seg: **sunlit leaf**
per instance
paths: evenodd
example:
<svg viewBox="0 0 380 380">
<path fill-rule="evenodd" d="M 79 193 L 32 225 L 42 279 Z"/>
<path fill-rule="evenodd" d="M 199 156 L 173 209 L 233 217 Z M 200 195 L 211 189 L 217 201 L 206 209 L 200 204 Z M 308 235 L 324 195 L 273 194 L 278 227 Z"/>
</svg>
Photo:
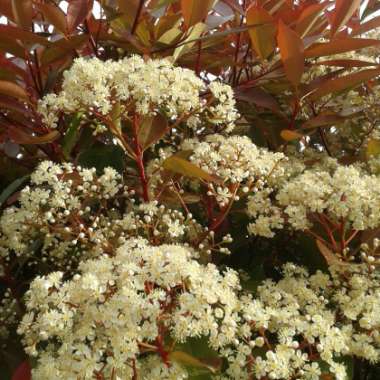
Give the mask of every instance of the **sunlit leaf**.
<svg viewBox="0 0 380 380">
<path fill-rule="evenodd" d="M 279 23 L 277 39 L 278 45 L 280 49 L 281 59 L 283 63 L 286 75 L 288 79 L 294 86 L 298 86 L 300 82 L 304 69 L 304 48 L 303 43 L 301 39 L 298 34 L 291 29 L 280 19 Z"/>
<path fill-rule="evenodd" d="M 205 368 L 207 368 L 210 372 L 215 373 L 216 373 L 216 369 L 215 368 L 211 366 L 206 364 L 197 358 L 185 352 L 181 351 L 175 351 L 170 353 L 170 359 L 179 363 L 186 366 Z"/>
<path fill-rule="evenodd" d="M 331 35 L 334 36 L 338 30 L 346 24 L 360 6 L 361 0 L 335 0 L 335 6 L 333 16 L 333 21 L 331 27 Z"/>
<path fill-rule="evenodd" d="M 276 29 L 273 17 L 263 8 L 253 5 L 248 9 L 246 17 L 248 26 L 256 25 L 260 25 L 255 27 L 250 27 L 248 31 L 251 39 L 253 48 L 261 59 L 265 59 L 274 51 L 276 44 L 275 37 Z"/>
<path fill-rule="evenodd" d="M 380 68 L 376 69 L 370 69 L 364 70 L 344 76 L 340 77 L 327 81 L 322 84 L 313 92 L 307 97 L 311 100 L 315 100 L 329 94 L 339 92 L 345 90 L 354 88 L 363 83 L 379 75 L 380 75 Z"/>
<path fill-rule="evenodd" d="M 332 251 L 321 241 L 317 239 L 315 241 L 318 248 L 320 252 L 325 259 L 328 265 L 334 265 L 347 266 L 351 264 L 344 262 L 340 260 L 339 259 L 336 254 Z"/>
<path fill-rule="evenodd" d="M 197 40 L 205 30 L 206 26 L 206 25 L 202 23 L 198 23 L 192 27 L 188 30 L 188 35 L 184 42 L 180 45 L 174 50 L 173 55 L 174 60 L 176 60 L 181 56 L 183 55 L 192 48 Z"/>
<path fill-rule="evenodd" d="M 180 29 L 176 28 L 172 28 L 162 34 L 158 40 L 158 42 L 169 45 L 174 43 L 183 33 Z"/>
<path fill-rule="evenodd" d="M 181 0 L 181 9 L 184 19 L 185 24 L 188 28 L 200 22 L 204 21 L 214 2 L 214 0 Z"/>
<path fill-rule="evenodd" d="M 296 131 L 287 129 L 283 129 L 280 134 L 282 138 L 286 141 L 289 141 L 298 140 L 304 137 L 302 134 Z"/>
<path fill-rule="evenodd" d="M 162 165 L 164 169 L 180 174 L 184 175 L 188 177 L 192 177 L 205 180 L 210 182 L 216 180 L 216 178 L 203 170 L 189 161 L 178 156 L 173 155 L 164 160 Z"/>
<path fill-rule="evenodd" d="M 366 152 L 367 157 L 369 158 L 374 156 L 375 157 L 379 156 L 380 154 L 380 140 L 376 139 L 370 139 L 368 142 Z"/>
<path fill-rule="evenodd" d="M 379 45 L 380 41 L 375 39 L 344 38 L 333 40 L 327 43 L 321 43 L 315 44 L 305 50 L 305 57 L 310 58 L 331 55 L 343 53 L 356 50 L 359 50 L 367 47 Z"/>
</svg>

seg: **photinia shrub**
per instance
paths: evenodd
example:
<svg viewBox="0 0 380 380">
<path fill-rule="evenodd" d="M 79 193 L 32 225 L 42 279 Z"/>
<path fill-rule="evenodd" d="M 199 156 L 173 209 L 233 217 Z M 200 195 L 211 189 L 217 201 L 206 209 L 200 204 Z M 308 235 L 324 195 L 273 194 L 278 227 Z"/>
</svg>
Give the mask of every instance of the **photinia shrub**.
<svg viewBox="0 0 380 380">
<path fill-rule="evenodd" d="M 303 380 L 377 380 L 380 374 L 380 219 L 379 6 L 376 1 L 265 0 L 101 0 L 3 0 L 0 5 L 0 190 L 0 372 L 5 379 L 60 380 L 182 379 Z"/>
</svg>

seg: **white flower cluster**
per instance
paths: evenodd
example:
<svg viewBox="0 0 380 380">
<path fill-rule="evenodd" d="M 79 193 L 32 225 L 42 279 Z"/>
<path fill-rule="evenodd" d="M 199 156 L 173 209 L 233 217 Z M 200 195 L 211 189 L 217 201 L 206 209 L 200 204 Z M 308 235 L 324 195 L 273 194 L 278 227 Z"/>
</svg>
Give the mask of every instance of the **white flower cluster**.
<svg viewBox="0 0 380 380">
<path fill-rule="evenodd" d="M 94 169 L 86 169 L 69 164 L 59 165 L 46 161 L 41 163 L 31 177 L 31 185 L 22 190 L 19 200 L 20 206 L 6 209 L 0 220 L 0 254 L 9 261 L 14 254 L 38 266 L 47 264 L 52 268 L 63 270 L 75 269 L 80 260 L 106 253 L 113 255 L 115 249 L 131 237 L 143 237 L 153 244 L 158 245 L 171 242 L 195 243 L 202 258 L 206 258 L 213 252 L 230 252 L 223 246 L 230 240 L 227 235 L 222 242 L 216 241 L 213 233 L 200 225 L 191 214 L 184 215 L 181 211 L 168 208 L 154 201 L 137 205 L 134 198 L 134 191 L 123 184 L 121 176 L 113 169 L 107 167 L 102 175 L 97 176 Z"/>
<path fill-rule="evenodd" d="M 26 295 L 27 312 L 17 331 L 23 335 L 27 353 L 37 357 L 37 366 L 33 371 L 33 378 L 44 380 L 65 380 L 90 379 L 97 374 L 106 378 L 177 379 L 186 378 L 185 373 L 177 364 L 170 366 L 172 349 L 177 342 L 185 342 L 188 338 L 207 337 L 210 347 L 217 349 L 232 343 L 237 332 L 239 301 L 236 295 L 240 287 L 237 273 L 229 269 L 221 274 L 214 264 L 202 265 L 194 260 L 192 252 L 182 246 L 174 245 L 150 246 L 144 239 L 130 239 L 119 249 L 114 257 L 107 256 L 80 263 L 80 272 L 69 281 L 63 281 L 63 272 L 54 272 L 45 277 L 36 277 Z"/>
<path fill-rule="evenodd" d="M 248 380 L 252 377 L 285 380 L 319 380 L 321 374 L 333 373 L 337 380 L 346 380 L 346 369 L 342 362 L 343 357 L 356 356 L 377 364 L 380 359 L 380 301 L 379 274 L 360 264 L 346 267 L 331 267 L 331 275 L 320 272 L 311 275 L 303 268 L 288 263 L 284 268 L 284 278 L 277 283 L 267 280 L 260 286 L 255 297 L 242 293 L 237 273 L 229 269 L 222 273 L 213 264 L 203 265 L 194 260 L 194 252 L 181 245 L 150 246 L 144 239 L 130 239 L 119 249 L 114 257 L 105 256 L 80 263 L 80 273 L 68 281 L 63 281 L 63 273 L 57 272 L 34 280 L 27 294 L 27 312 L 17 331 L 23 335 L 27 353 L 37 358 L 37 365 L 32 374 L 37 379 L 90 379 L 95 375 L 111 378 L 174 379 L 187 379 L 188 375 L 180 360 L 186 353 L 178 350 L 191 338 L 204 338 L 210 348 L 226 360 L 226 370 L 215 378 Z M 185 356 L 187 365 L 191 363 L 190 356 Z"/>
<path fill-rule="evenodd" d="M 189 158 L 190 161 L 205 171 L 221 179 L 221 183 L 216 185 L 209 183 L 208 195 L 213 196 L 221 207 L 226 206 L 231 199 L 238 200 L 240 196 L 245 195 L 252 191 L 257 191 L 278 177 L 283 176 L 284 172 L 280 164 L 285 158 L 284 154 L 270 152 L 263 148 L 258 148 L 248 137 L 242 136 L 231 136 L 225 137 L 218 134 L 208 136 L 203 140 L 189 139 L 184 141 L 181 146 L 181 150 L 189 150 L 192 152 Z"/>
<path fill-rule="evenodd" d="M 165 59 L 145 60 L 137 55 L 118 61 L 102 61 L 95 58 L 89 59 L 79 58 L 75 60 L 71 68 L 65 72 L 61 91 L 58 95 L 52 94 L 45 96 L 39 104 L 39 110 L 45 123 L 52 128 L 56 127 L 60 114 L 82 112 L 88 117 L 94 116 L 98 119 L 97 114 L 104 117 L 111 114 L 115 106 L 119 101 L 121 108 L 118 112 L 122 118 L 133 111 L 140 115 L 151 115 L 160 112 L 172 120 L 182 117 L 189 127 L 196 128 L 205 122 L 226 127 L 227 130 L 231 130 L 238 116 L 235 106 L 232 89 L 227 85 L 214 81 L 209 87 L 190 70 L 174 66 L 170 61 Z"/>
<path fill-rule="evenodd" d="M 354 166 L 343 166 L 339 165 L 333 173 L 317 170 L 308 170 L 286 183 L 277 194 L 279 205 L 283 207 L 289 223 L 293 228 L 302 230 L 310 227 L 313 223 L 312 214 L 324 214 L 337 223 L 344 220 L 356 230 L 363 230 L 377 227 L 380 223 L 380 178 L 366 173 Z"/>
<path fill-rule="evenodd" d="M 380 361 L 380 302 L 379 273 L 367 273 L 365 266 L 360 265 L 349 268 L 331 268 L 331 276 L 320 272 L 310 276 L 305 269 L 288 263 L 284 268 L 284 278 L 277 283 L 267 280 L 259 287 L 257 297 L 252 300 L 248 297 L 243 308 L 245 322 L 239 326 L 240 338 L 236 350 L 227 349 L 223 352 L 228 358 L 230 365 L 225 378 L 246 379 L 253 373 L 255 378 L 282 379 L 319 380 L 322 373 L 326 373 L 326 365 L 337 380 L 345 380 L 347 373 L 341 359 L 348 356 L 355 356 L 376 363 Z"/>
<path fill-rule="evenodd" d="M 49 161 L 43 161 L 31 175 L 31 185 L 24 188 L 21 192 L 19 199 L 19 207 L 14 206 L 6 209 L 0 219 L 0 255 L 9 259 L 12 254 L 32 259 L 39 266 L 48 261 L 59 267 L 67 269 L 86 256 L 86 251 L 93 250 L 100 252 L 107 251 L 112 238 L 106 231 L 114 210 L 113 207 L 120 197 L 130 198 L 133 194 L 122 183 L 120 175 L 113 168 L 106 168 L 101 176 L 97 176 L 94 169 L 88 169 L 74 166 L 68 163 L 59 165 Z M 40 250 L 42 257 L 35 253 Z"/>
<path fill-rule="evenodd" d="M 346 230 L 363 230 L 375 228 L 380 225 L 380 178 L 365 171 L 358 166 L 346 166 L 340 165 L 334 160 L 325 160 L 320 163 L 308 168 L 277 185 L 275 189 L 265 189 L 249 197 L 247 209 L 248 215 L 255 219 L 248 227 L 250 233 L 263 236 L 272 237 L 275 229 L 279 229 L 286 225 L 296 230 L 303 230 L 310 229 L 315 223 L 320 224 L 323 217 L 327 218 L 333 225 L 344 223 Z"/>
</svg>

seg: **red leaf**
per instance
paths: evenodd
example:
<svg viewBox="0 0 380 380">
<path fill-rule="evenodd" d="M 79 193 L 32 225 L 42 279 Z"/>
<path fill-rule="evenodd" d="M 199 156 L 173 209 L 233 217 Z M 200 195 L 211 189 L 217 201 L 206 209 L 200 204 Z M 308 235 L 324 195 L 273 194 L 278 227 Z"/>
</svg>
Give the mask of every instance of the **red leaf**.
<svg viewBox="0 0 380 380">
<path fill-rule="evenodd" d="M 8 130 L 8 135 L 11 140 L 19 144 L 29 145 L 49 143 L 56 140 L 56 139 L 60 137 L 60 133 L 56 130 L 54 130 L 44 135 L 38 136 L 33 136 L 26 133 L 19 129 L 13 127 Z"/>
<path fill-rule="evenodd" d="M 4 16 L 8 19 L 12 21 L 16 21 L 14 19 L 14 15 L 13 13 L 11 0 L 1 0 L 0 3 L 0 14 Z"/>
<path fill-rule="evenodd" d="M 287 26 L 281 19 L 279 25 L 277 39 L 278 45 L 280 49 L 281 58 L 283 63 L 286 75 L 288 79 L 294 86 L 298 86 L 300 82 L 302 75 L 304 71 L 304 46 L 302 41 L 298 34 Z"/>
<path fill-rule="evenodd" d="M 57 6 L 53 4 L 49 3 L 44 3 L 46 4 L 35 4 L 41 12 L 46 19 L 59 31 L 65 35 L 67 31 L 66 16 L 62 10 Z"/>
<path fill-rule="evenodd" d="M 68 32 L 71 33 L 76 29 L 78 25 L 82 23 L 88 16 L 92 10 L 93 4 L 93 0 L 71 0 L 68 5 L 67 18 L 67 24 Z"/>
<path fill-rule="evenodd" d="M 24 30 L 20 28 L 8 25 L 0 25 L 0 40 L 4 37 L 10 39 L 10 38 L 14 39 L 19 40 L 25 43 L 35 43 L 43 45 L 48 45 L 51 43 L 45 38 L 37 35 L 37 34 L 27 31 Z"/>
<path fill-rule="evenodd" d="M 356 35 L 362 34 L 369 31 L 379 27 L 380 25 L 380 16 L 379 16 L 372 19 L 367 22 L 360 25 L 352 31 L 351 35 L 357 36 Z"/>
<path fill-rule="evenodd" d="M 357 50 L 371 46 L 379 45 L 380 41 L 375 39 L 349 38 L 340 38 L 327 43 L 318 43 L 311 46 L 305 50 L 305 57 L 310 58 L 343 53 L 345 52 Z"/>
<path fill-rule="evenodd" d="M 315 65 L 321 65 L 337 67 L 351 68 L 356 67 L 360 67 L 377 66 L 377 63 L 373 62 L 356 60 L 346 59 L 334 59 L 336 60 L 332 60 L 320 61 L 316 62 Z"/>
<path fill-rule="evenodd" d="M 68 56 L 73 53 L 78 49 L 82 47 L 88 40 L 88 35 L 83 34 L 73 36 L 69 39 L 63 38 L 52 43 L 51 47 L 47 48 L 43 53 L 41 58 L 41 62 L 43 66 L 51 63 L 63 58 L 63 57 Z"/>
<path fill-rule="evenodd" d="M 306 36 L 315 25 L 321 16 L 323 11 L 328 5 L 328 3 L 322 3 L 318 4 L 312 4 L 304 9 L 297 20 L 296 25 L 296 30 L 298 34 L 302 36 Z"/>
<path fill-rule="evenodd" d="M 326 95 L 354 88 L 361 84 L 366 82 L 375 77 L 380 75 L 380 68 L 376 69 L 370 69 L 364 70 L 357 72 L 344 76 L 336 78 L 326 82 L 321 85 L 313 92 L 309 95 L 309 99 L 316 100 Z"/>
<path fill-rule="evenodd" d="M 13 97 L 27 101 L 29 101 L 29 97 L 28 94 L 25 89 L 13 82 L 2 80 L 0 80 L 0 93 L 9 96 Z"/>
<path fill-rule="evenodd" d="M 15 20 L 19 26 L 26 30 L 30 28 L 32 24 L 32 18 L 33 14 L 32 1 L 30 0 L 12 0 L 12 8 Z"/>
<path fill-rule="evenodd" d="M 25 361 L 21 363 L 15 371 L 12 376 L 12 380 L 32 380 L 31 373 L 31 369 L 29 363 L 26 361 Z"/>
<path fill-rule="evenodd" d="M 331 36 L 334 36 L 339 29 L 343 26 L 347 24 L 347 23 L 354 14 L 359 7 L 362 0 L 336 0 L 331 28 Z"/>
</svg>

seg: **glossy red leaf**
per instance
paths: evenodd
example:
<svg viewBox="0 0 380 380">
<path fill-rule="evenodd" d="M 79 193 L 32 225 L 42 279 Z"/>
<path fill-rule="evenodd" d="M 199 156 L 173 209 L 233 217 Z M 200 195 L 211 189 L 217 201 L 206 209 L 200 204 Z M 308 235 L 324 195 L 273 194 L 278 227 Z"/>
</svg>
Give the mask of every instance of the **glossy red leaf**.
<svg viewBox="0 0 380 380">
<path fill-rule="evenodd" d="M 379 45 L 380 41 L 375 39 L 348 38 L 341 38 L 325 43 L 318 43 L 311 46 L 305 50 L 305 58 L 311 58 L 330 55 L 338 54 L 350 51 L 358 50 L 367 47 Z"/>
<path fill-rule="evenodd" d="M 84 21 L 92 10 L 93 6 L 93 0 L 71 0 L 69 3 L 67 13 L 67 24 L 68 32 L 71 33 Z"/>
<path fill-rule="evenodd" d="M 280 19 L 279 23 L 277 39 L 278 45 L 280 49 L 281 59 L 283 63 L 286 75 L 288 79 L 294 86 L 298 86 L 300 82 L 302 75 L 304 71 L 304 46 L 302 40 L 297 33 L 290 28 Z"/>
<path fill-rule="evenodd" d="M 380 68 L 376 69 L 370 69 L 364 70 L 344 76 L 333 79 L 324 83 L 320 86 L 313 92 L 309 95 L 309 99 L 314 100 L 318 99 L 328 94 L 340 92 L 345 90 L 354 88 L 361 84 L 366 82 L 375 77 L 380 75 Z"/>
<path fill-rule="evenodd" d="M 19 26 L 26 30 L 30 28 L 32 24 L 33 11 L 32 2 L 31 0 L 12 0 L 12 9 L 14 17 L 14 18 Z"/>
<path fill-rule="evenodd" d="M 60 133 L 56 130 L 50 132 L 44 135 L 36 136 L 30 135 L 24 132 L 18 128 L 11 127 L 8 131 L 8 135 L 11 140 L 19 144 L 30 145 L 50 143 L 60 137 Z"/>
<path fill-rule="evenodd" d="M 15 83 L 10 81 L 0 80 L 0 93 L 4 95 L 10 96 L 15 98 L 27 101 L 29 100 L 29 98 L 28 94 L 24 88 Z"/>
<path fill-rule="evenodd" d="M 67 30 L 66 16 L 62 10 L 57 6 L 51 3 L 46 3 L 42 4 L 35 4 L 36 6 L 41 12 L 48 22 L 49 22 L 59 31 L 64 34 L 66 34 Z"/>
<path fill-rule="evenodd" d="M 331 27 L 331 35 L 334 36 L 338 32 L 340 28 L 347 24 L 347 23 L 354 14 L 359 7 L 362 0 L 336 0 Z"/>
</svg>

